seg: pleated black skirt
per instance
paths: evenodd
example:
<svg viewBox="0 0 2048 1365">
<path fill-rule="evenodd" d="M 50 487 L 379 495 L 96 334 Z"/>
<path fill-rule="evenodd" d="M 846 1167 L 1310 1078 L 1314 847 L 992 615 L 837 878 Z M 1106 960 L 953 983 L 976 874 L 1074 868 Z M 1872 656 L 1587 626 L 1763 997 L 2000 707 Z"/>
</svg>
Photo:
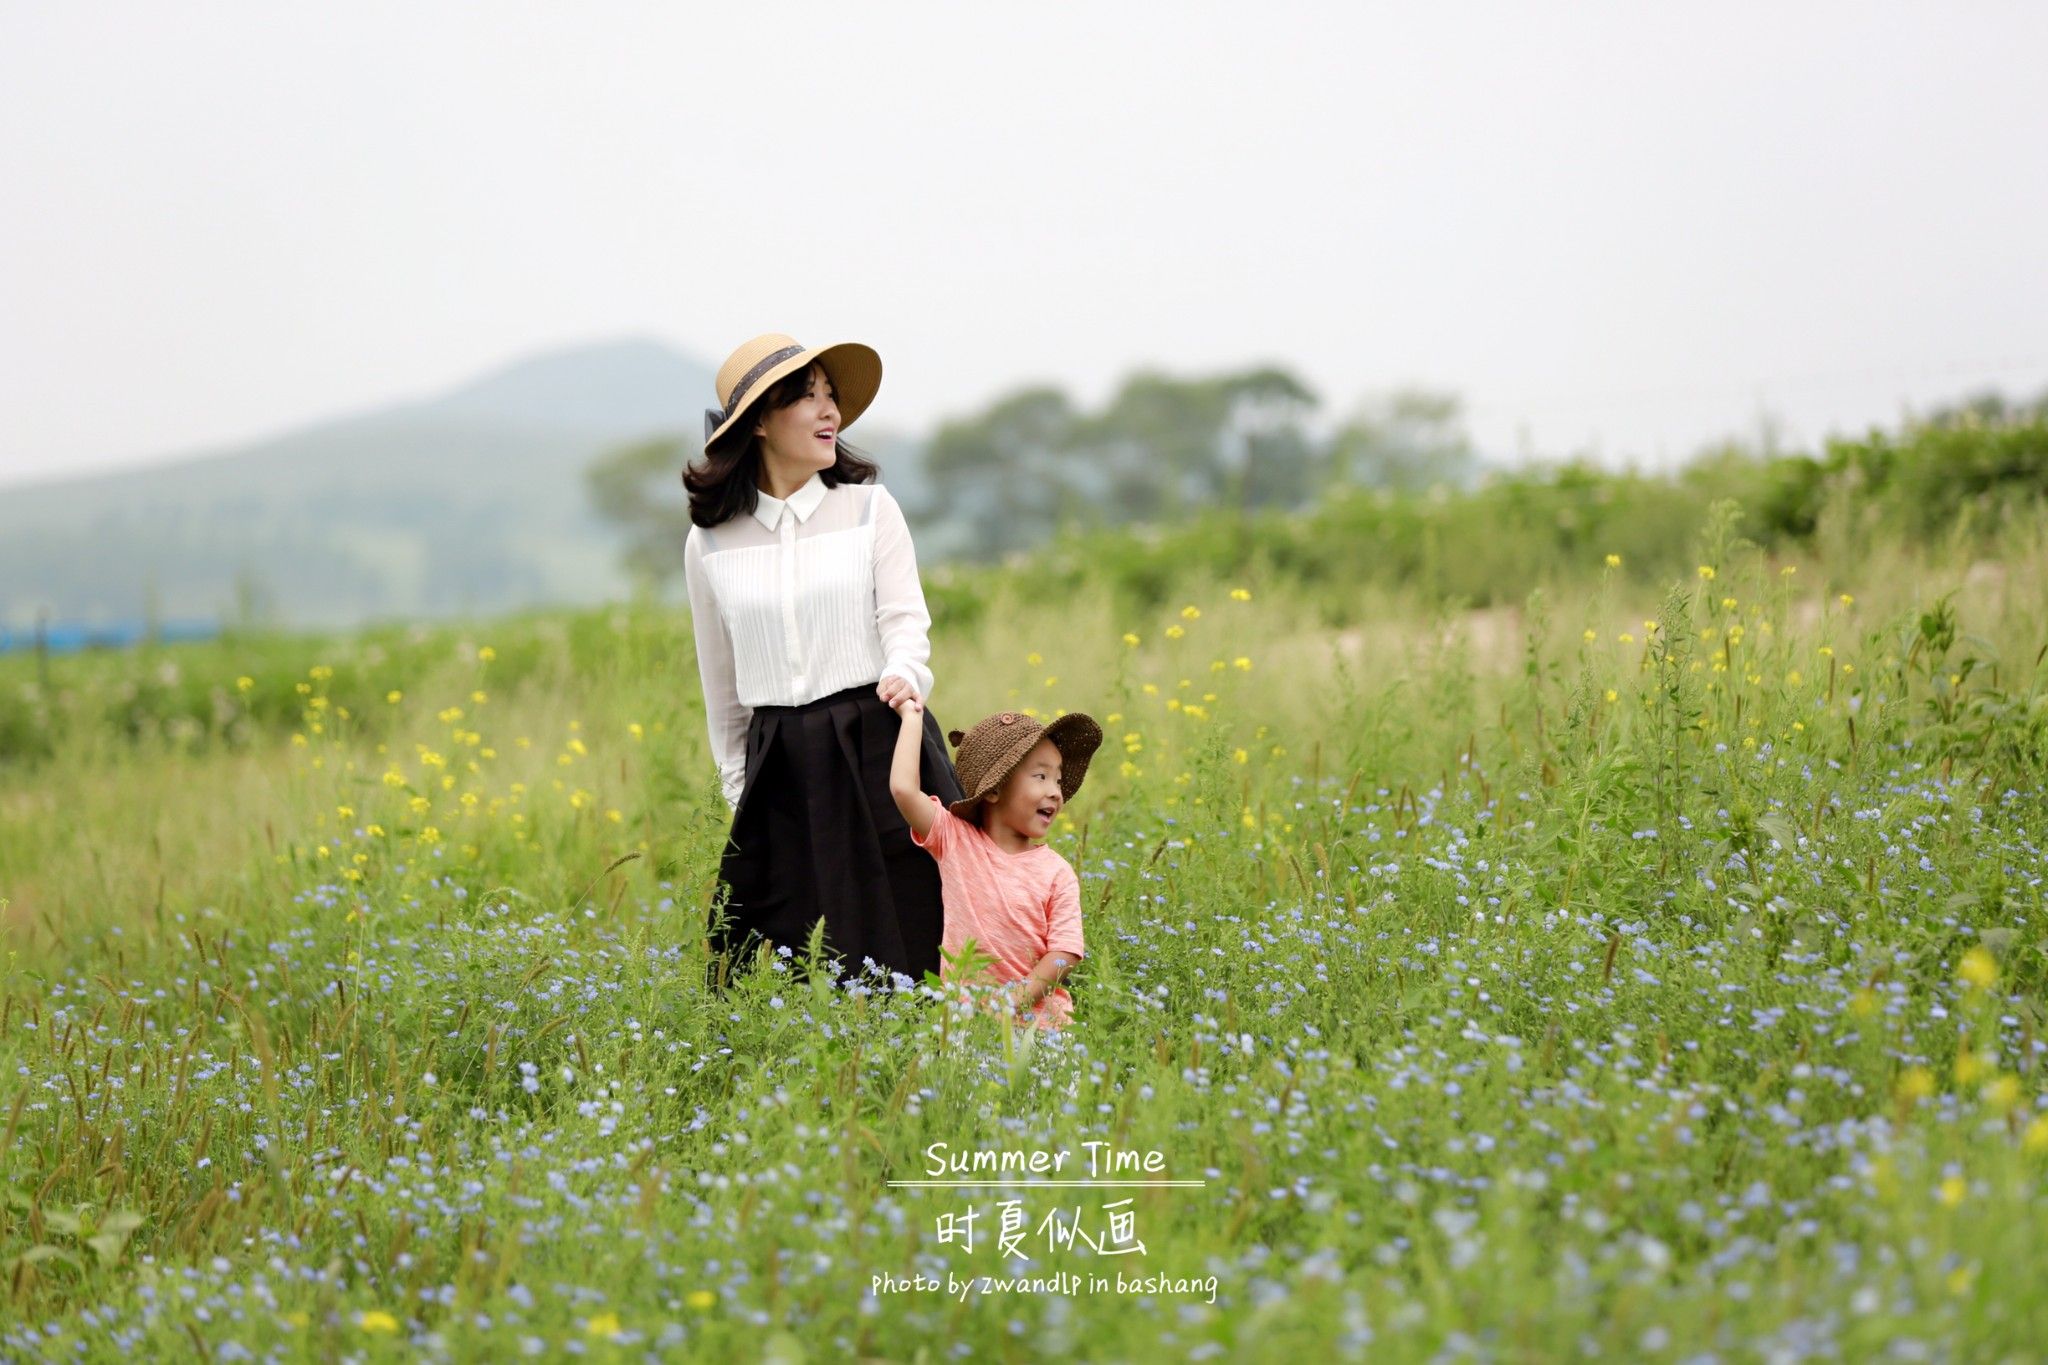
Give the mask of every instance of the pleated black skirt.
<svg viewBox="0 0 2048 1365">
<path fill-rule="evenodd" d="M 936 860 L 915 845 L 889 791 L 889 771 L 902 721 L 867 682 L 799 706 L 755 707 L 747 735 L 746 779 L 721 864 L 724 899 L 722 922 L 714 909 L 711 973 L 714 984 L 749 964 L 762 941 L 800 957 L 813 926 L 823 919 L 825 952 L 837 958 L 836 976 L 859 974 L 864 958 L 917 980 L 938 968 L 944 917 Z M 937 722 L 927 709 L 922 720 L 921 788 L 949 802 L 964 796 Z"/>
</svg>

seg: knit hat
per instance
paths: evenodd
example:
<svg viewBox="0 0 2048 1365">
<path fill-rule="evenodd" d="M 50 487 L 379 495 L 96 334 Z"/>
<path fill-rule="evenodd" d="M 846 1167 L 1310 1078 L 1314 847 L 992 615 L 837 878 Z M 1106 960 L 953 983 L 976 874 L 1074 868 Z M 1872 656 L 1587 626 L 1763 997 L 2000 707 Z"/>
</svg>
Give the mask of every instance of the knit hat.
<svg viewBox="0 0 2048 1365">
<path fill-rule="evenodd" d="M 1020 713 L 1007 711 L 987 717 L 967 731 L 952 730 L 947 737 L 956 748 L 956 767 L 966 798 L 950 803 L 948 809 L 960 819 L 973 820 L 975 809 L 985 796 L 997 790 L 1042 738 L 1051 740 L 1062 755 L 1061 787 L 1063 802 L 1070 801 L 1082 785 L 1090 760 L 1104 738 L 1098 723 L 1085 713 L 1068 713 L 1044 725 Z"/>
</svg>

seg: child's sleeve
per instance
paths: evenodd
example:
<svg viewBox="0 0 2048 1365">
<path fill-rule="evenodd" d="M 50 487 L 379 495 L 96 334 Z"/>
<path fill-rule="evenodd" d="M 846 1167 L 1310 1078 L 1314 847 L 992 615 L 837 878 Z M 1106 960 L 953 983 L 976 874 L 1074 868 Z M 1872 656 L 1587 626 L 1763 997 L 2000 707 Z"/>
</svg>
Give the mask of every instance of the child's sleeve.
<svg viewBox="0 0 2048 1365">
<path fill-rule="evenodd" d="M 1067 952 L 1078 960 L 1085 955 L 1078 877 L 1072 867 L 1063 859 L 1055 877 L 1048 904 L 1047 952 Z"/>
<path fill-rule="evenodd" d="M 942 859 L 950 849 L 955 837 L 955 828 L 960 822 L 937 796 L 927 793 L 926 796 L 936 808 L 933 822 L 927 834 L 920 838 L 913 827 L 910 832 L 912 842 L 925 849 L 935 859 Z"/>
</svg>

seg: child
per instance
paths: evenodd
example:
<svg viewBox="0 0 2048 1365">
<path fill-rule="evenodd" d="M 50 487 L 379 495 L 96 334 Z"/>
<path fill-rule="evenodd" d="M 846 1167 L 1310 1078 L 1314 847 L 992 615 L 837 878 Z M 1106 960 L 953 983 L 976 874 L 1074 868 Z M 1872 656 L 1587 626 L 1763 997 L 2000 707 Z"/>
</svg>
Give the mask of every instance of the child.
<svg viewBox="0 0 2048 1365">
<path fill-rule="evenodd" d="M 919 789 L 921 706 L 914 696 L 895 704 L 903 721 L 891 768 L 891 793 L 916 842 L 938 860 L 944 908 L 943 952 L 956 953 L 969 937 L 997 960 L 989 972 L 998 980 L 1013 983 L 1008 993 L 1013 1009 L 1040 1029 L 1059 1029 L 1071 1019 L 1072 999 L 1058 984 L 1084 952 L 1078 878 L 1065 857 L 1041 842 L 1055 817 L 1081 786 L 1089 761 L 1104 736 L 1098 724 L 1085 714 L 1067 714 L 1045 725 L 1014 711 L 990 716 L 966 732 L 951 731 L 961 784 L 968 796 L 949 805 Z"/>
</svg>

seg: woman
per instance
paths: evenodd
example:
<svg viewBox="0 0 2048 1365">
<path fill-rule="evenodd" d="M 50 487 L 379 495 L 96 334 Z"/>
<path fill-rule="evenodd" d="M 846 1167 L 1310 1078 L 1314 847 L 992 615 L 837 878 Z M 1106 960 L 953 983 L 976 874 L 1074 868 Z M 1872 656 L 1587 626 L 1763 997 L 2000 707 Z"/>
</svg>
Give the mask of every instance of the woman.
<svg viewBox="0 0 2048 1365">
<path fill-rule="evenodd" d="M 851 973 L 867 960 L 918 979 L 938 968 L 943 915 L 937 866 L 912 841 L 888 786 L 901 697 L 930 695 L 929 620 L 904 515 L 870 462 L 844 444 L 842 433 L 871 404 L 882 367 L 874 349 L 853 342 L 811 350 L 780 334 L 767 334 L 734 350 L 715 376 L 722 408 L 706 412 L 705 456 L 683 473 L 693 516 L 684 559 L 712 751 L 734 819 L 720 869 L 727 902 L 713 929 L 713 981 L 745 965 L 761 941 L 800 953 L 813 926 L 823 919 L 826 949 Z M 963 796 L 937 721 L 926 711 L 922 763 L 927 789 L 952 800 Z"/>
</svg>

